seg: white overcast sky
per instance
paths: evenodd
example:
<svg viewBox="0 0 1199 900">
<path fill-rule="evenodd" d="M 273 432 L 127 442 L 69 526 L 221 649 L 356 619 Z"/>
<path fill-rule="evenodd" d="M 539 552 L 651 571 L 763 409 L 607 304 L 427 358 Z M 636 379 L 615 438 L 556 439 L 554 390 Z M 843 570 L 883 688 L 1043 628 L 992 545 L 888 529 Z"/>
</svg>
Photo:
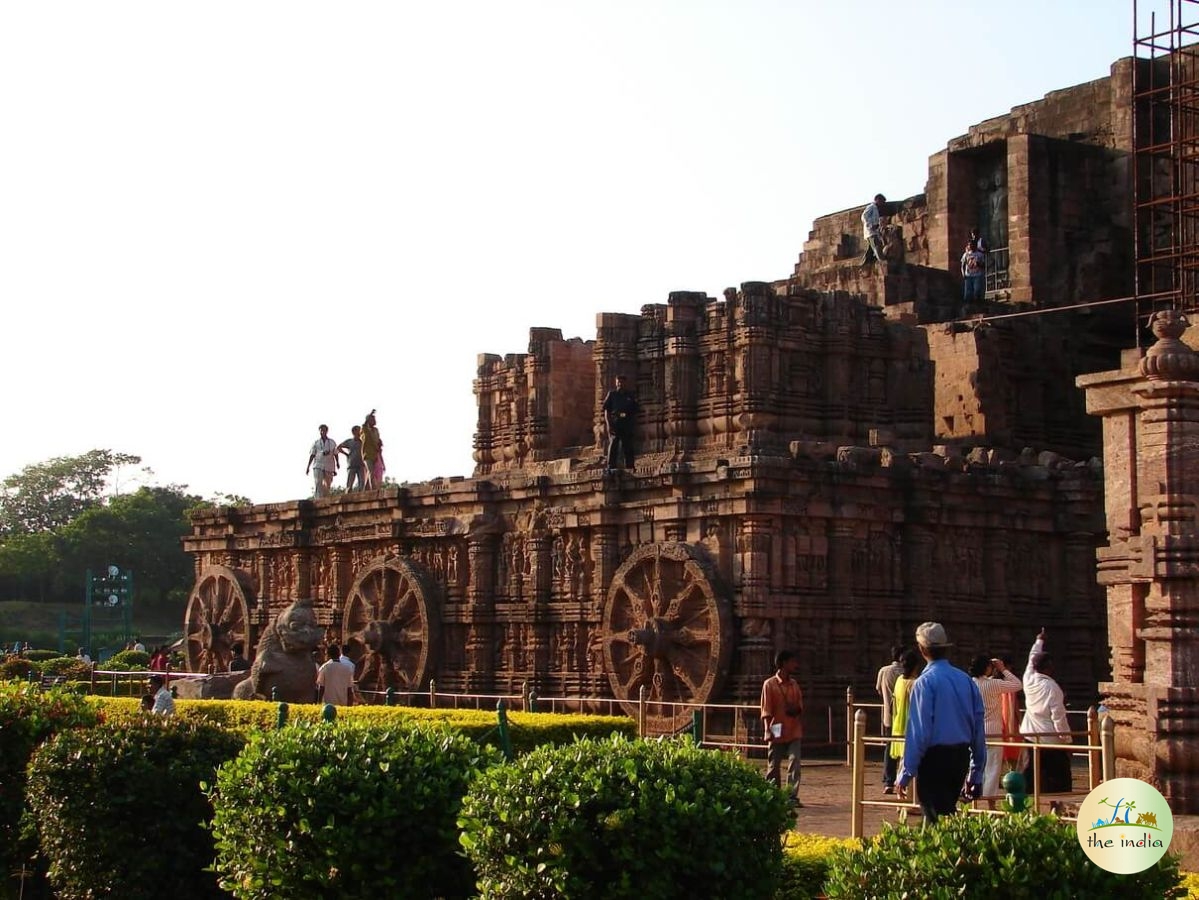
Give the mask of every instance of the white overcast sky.
<svg viewBox="0 0 1199 900">
<path fill-rule="evenodd" d="M 524 352 L 531 325 L 592 339 L 598 311 L 634 312 L 676 290 L 706 290 L 787 276 L 815 217 L 865 202 L 878 190 L 896 200 L 923 191 L 929 156 L 970 125 L 1066 86 L 1104 76 L 1132 46 L 1131 0 L 912 0 L 500 2 L 68 2 L 12 0 L 0 5 L 0 304 L 4 376 L 0 477 L 36 461 L 102 447 L 141 455 L 159 482 L 183 483 L 196 493 L 230 492 L 264 503 L 309 495 L 304 463 L 320 421 L 340 440 L 376 406 L 391 476 L 410 481 L 471 472 L 476 354 Z"/>
</svg>

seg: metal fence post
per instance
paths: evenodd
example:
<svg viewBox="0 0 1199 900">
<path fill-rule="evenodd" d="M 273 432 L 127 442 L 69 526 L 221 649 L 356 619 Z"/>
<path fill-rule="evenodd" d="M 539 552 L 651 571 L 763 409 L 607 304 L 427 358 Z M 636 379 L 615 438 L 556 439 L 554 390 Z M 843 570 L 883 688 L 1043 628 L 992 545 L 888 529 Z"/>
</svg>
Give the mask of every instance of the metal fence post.
<svg viewBox="0 0 1199 900">
<path fill-rule="evenodd" d="M 322 720 L 327 723 L 331 723 L 335 721 L 337 717 L 337 709 L 333 704 L 327 703 L 323 707 L 321 713 Z"/>
<path fill-rule="evenodd" d="M 860 709 L 853 717 L 853 732 L 851 746 L 851 837 L 860 839 L 863 835 L 863 822 L 864 776 L 866 721 L 866 712 Z"/>
<path fill-rule="evenodd" d="M 854 698 L 852 686 L 847 686 L 846 692 L 846 766 L 852 766 L 853 760 L 853 741 L 854 721 L 855 717 L 854 710 Z"/>
<path fill-rule="evenodd" d="M 395 691 L 394 687 L 388 687 L 385 693 L 385 705 L 390 707 L 395 705 Z"/>
<path fill-rule="evenodd" d="M 696 746 L 701 746 L 702 742 L 703 722 L 703 714 L 701 709 L 695 709 L 692 715 L 691 734 L 693 742 Z"/>
<path fill-rule="evenodd" d="M 498 732 L 501 750 L 506 760 L 510 762 L 513 758 L 513 752 L 511 743 L 507 713 L 507 706 L 502 697 L 497 704 Z"/>
<path fill-rule="evenodd" d="M 1100 737 L 1103 781 L 1107 781 L 1116 777 L 1115 722 L 1111 715 L 1107 714 L 1103 716 L 1100 728 Z"/>
<path fill-rule="evenodd" d="M 437 701 L 436 684 L 434 679 L 431 679 L 429 685 L 429 708 L 434 710 L 437 706 Z"/>
<path fill-rule="evenodd" d="M 647 690 L 643 683 L 639 688 L 638 697 L 638 736 L 642 738 L 646 737 L 646 700 Z"/>
<path fill-rule="evenodd" d="M 1087 743 L 1091 748 L 1088 752 L 1088 766 L 1089 788 L 1094 789 L 1102 779 L 1102 765 L 1099 729 L 1099 720 L 1097 707 L 1092 705 L 1087 709 Z"/>
<path fill-rule="evenodd" d="M 282 729 L 287 724 L 289 709 L 288 704 L 285 702 L 278 703 L 276 727 L 278 729 Z"/>
<path fill-rule="evenodd" d="M 522 681 L 520 686 L 521 696 L 521 707 L 522 711 L 528 712 L 528 699 L 530 690 L 528 681 Z"/>
</svg>

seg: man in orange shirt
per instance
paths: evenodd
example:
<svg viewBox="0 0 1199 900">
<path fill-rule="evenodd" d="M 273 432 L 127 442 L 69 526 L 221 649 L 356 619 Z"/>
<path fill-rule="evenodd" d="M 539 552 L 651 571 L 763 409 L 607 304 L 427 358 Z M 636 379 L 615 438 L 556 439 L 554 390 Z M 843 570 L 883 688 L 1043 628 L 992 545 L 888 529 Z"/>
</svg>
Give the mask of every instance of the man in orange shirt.
<svg viewBox="0 0 1199 900">
<path fill-rule="evenodd" d="M 781 788 L 781 766 L 784 759 L 789 760 L 787 782 L 792 804 L 797 807 L 803 806 L 797 795 L 800 780 L 803 696 L 802 691 L 794 676 L 799 666 L 798 659 L 792 651 L 784 650 L 778 653 L 775 660 L 776 673 L 764 681 L 762 689 L 761 712 L 768 749 L 767 779 Z"/>
</svg>

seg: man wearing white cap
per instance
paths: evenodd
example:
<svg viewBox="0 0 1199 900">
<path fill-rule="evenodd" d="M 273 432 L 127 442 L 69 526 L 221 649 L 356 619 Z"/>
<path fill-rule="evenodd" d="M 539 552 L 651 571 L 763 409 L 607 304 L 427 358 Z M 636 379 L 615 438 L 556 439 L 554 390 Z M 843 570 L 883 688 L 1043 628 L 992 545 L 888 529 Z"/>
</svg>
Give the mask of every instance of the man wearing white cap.
<svg viewBox="0 0 1199 900">
<path fill-rule="evenodd" d="M 913 777 L 918 777 L 918 799 L 927 823 L 935 823 L 940 816 L 954 813 L 963 782 L 968 781 L 973 796 L 980 795 L 986 761 L 985 714 L 981 695 L 973 680 L 964 672 L 952 666 L 945 658 L 950 643 L 942 624 L 926 621 L 915 630 L 918 649 L 928 664 L 909 692 L 909 709 L 902 762 L 897 783 L 899 799 L 907 800 L 907 786 Z"/>
</svg>

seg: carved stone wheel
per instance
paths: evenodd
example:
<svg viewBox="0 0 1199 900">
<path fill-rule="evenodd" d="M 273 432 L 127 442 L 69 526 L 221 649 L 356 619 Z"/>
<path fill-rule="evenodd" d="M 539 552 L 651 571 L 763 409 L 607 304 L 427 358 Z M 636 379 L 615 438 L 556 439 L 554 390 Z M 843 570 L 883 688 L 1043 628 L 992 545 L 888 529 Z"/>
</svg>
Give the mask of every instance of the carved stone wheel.
<svg viewBox="0 0 1199 900">
<path fill-rule="evenodd" d="M 223 566 L 210 566 L 203 570 L 190 595 L 185 616 L 186 647 L 188 670 L 194 672 L 227 673 L 235 645 L 242 644 L 248 657 L 251 649 L 249 615 L 251 592 L 248 576 L 243 572 Z"/>
<path fill-rule="evenodd" d="M 719 691 L 727 674 L 735 637 L 729 600 L 719 592 L 704 550 L 683 543 L 663 542 L 639 547 L 617 571 L 609 588 L 602 621 L 604 663 L 613 692 L 630 715 L 637 717 L 640 687 L 647 688 L 647 729 L 657 733 L 678 731 L 691 721 L 692 708 L 674 705 L 679 703 L 702 704 Z"/>
<path fill-rule="evenodd" d="M 384 691 L 390 687 L 403 691 L 417 691 L 425 687 L 432 672 L 434 648 L 438 646 L 441 613 L 429 583 L 409 562 L 397 557 L 389 556 L 376 559 L 358 574 L 347 599 L 342 626 L 343 641 L 348 644 L 351 658 L 355 661 L 358 686 L 361 690 Z"/>
</svg>

